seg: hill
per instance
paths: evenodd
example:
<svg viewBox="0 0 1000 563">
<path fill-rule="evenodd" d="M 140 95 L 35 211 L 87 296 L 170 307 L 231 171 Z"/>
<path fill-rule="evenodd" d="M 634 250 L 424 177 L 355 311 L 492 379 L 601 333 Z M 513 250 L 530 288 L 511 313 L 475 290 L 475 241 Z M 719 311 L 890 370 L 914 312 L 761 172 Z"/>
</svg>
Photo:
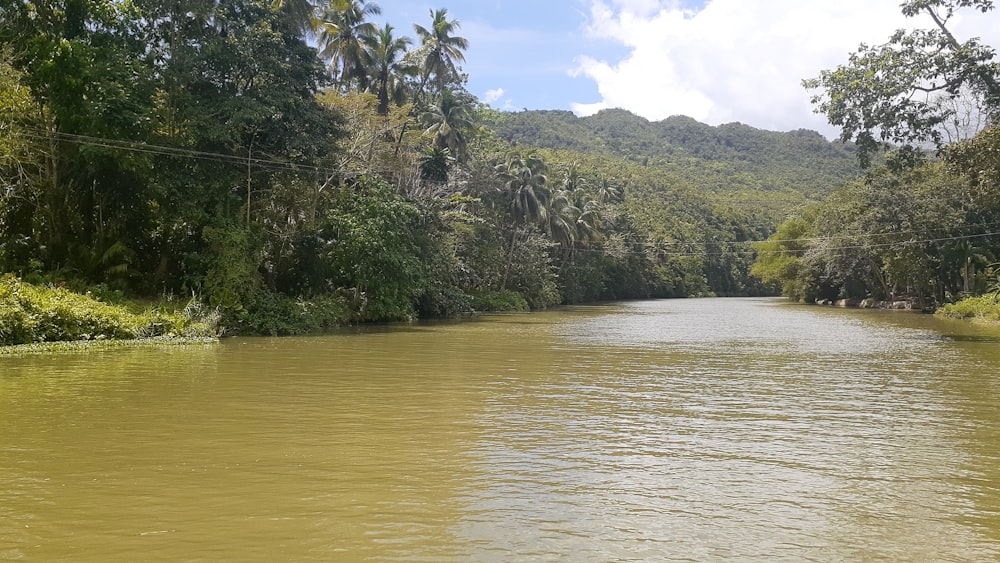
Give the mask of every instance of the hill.
<svg viewBox="0 0 1000 563">
<path fill-rule="evenodd" d="M 860 174 L 853 145 L 828 141 L 817 132 L 806 130 L 779 132 L 761 130 L 739 123 L 710 126 L 685 116 L 674 116 L 658 122 L 652 122 L 622 109 L 610 109 L 585 118 L 566 111 L 526 111 L 504 114 L 491 126 L 499 137 L 513 144 L 622 158 L 641 165 L 663 169 L 708 193 L 724 196 L 748 196 L 761 193 L 785 194 L 791 207 L 819 197 Z"/>
</svg>

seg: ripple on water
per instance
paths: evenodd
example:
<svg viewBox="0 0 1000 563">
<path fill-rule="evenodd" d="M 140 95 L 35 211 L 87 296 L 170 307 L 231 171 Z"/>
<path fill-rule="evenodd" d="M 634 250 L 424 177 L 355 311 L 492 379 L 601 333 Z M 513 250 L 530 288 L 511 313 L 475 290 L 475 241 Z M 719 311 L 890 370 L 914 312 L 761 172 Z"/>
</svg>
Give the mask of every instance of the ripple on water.
<svg viewBox="0 0 1000 563">
<path fill-rule="evenodd" d="M 44 560 L 164 559 L 473 561 L 752 560 L 989 560 L 1000 556 L 1000 386 L 992 375 L 1000 358 L 990 342 L 941 337 L 928 321 L 851 311 L 786 306 L 775 300 L 678 300 L 631 303 L 443 323 L 367 328 L 302 339 L 240 339 L 187 355 L 123 354 L 4 365 L 0 390 L 0 556 Z"/>
</svg>

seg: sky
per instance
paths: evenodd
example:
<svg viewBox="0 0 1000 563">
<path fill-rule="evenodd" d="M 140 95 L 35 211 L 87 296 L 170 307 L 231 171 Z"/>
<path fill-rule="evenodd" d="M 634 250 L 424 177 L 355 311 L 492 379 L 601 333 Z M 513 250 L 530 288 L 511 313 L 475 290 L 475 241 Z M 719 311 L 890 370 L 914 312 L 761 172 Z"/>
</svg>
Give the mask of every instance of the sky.
<svg viewBox="0 0 1000 563">
<path fill-rule="evenodd" d="M 773 131 L 812 129 L 832 139 L 840 133 L 813 111 L 809 93 L 800 82 L 843 63 L 860 44 L 884 44 L 895 29 L 933 26 L 929 17 L 904 18 L 899 11 L 900 0 L 437 0 L 375 0 L 383 12 L 372 20 L 382 24 L 388 22 L 401 33 L 416 39 L 412 24 L 430 27 L 430 10 L 443 8 L 462 25 L 457 34 L 470 41 L 463 69 L 469 75 L 468 90 L 500 110 L 545 109 L 569 110 L 583 117 L 605 108 L 623 108 L 655 122 L 673 115 L 685 115 L 712 125 L 735 122 Z M 1000 49 L 1000 12 L 961 11 L 949 26 L 960 41 L 974 37 Z"/>
</svg>

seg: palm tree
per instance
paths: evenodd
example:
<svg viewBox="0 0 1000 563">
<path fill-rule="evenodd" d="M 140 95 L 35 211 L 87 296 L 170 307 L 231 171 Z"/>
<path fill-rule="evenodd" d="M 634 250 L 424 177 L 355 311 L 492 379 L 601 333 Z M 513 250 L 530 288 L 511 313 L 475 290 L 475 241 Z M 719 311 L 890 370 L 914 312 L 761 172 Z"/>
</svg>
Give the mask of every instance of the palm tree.
<svg viewBox="0 0 1000 563">
<path fill-rule="evenodd" d="M 961 282 L 960 290 L 965 293 L 973 291 L 974 281 L 976 277 L 977 267 L 986 268 L 992 259 L 992 255 L 987 247 L 978 246 L 970 240 L 961 240 L 948 245 L 943 249 L 942 256 L 946 262 L 946 268 L 957 269 Z"/>
<path fill-rule="evenodd" d="M 449 149 L 446 148 L 442 149 L 434 147 L 426 150 L 420 160 L 420 179 L 435 184 L 443 184 L 447 182 L 450 170 L 455 159 L 451 155 Z"/>
<path fill-rule="evenodd" d="M 602 204 L 619 201 L 622 196 L 622 188 L 618 186 L 615 182 L 607 178 L 602 178 L 597 187 L 597 201 Z"/>
<path fill-rule="evenodd" d="M 422 95 L 424 89 L 432 73 L 438 88 L 443 91 L 449 82 L 457 82 L 459 78 L 459 69 L 456 63 L 465 61 L 463 51 L 468 49 L 469 44 L 465 38 L 451 35 L 462 26 L 458 20 L 447 20 L 447 9 L 430 10 L 432 21 L 430 30 L 414 23 L 414 28 L 421 42 L 422 48 L 421 79 L 417 92 L 418 97 Z"/>
<path fill-rule="evenodd" d="M 553 240 L 561 246 L 564 252 L 564 265 L 573 258 L 579 245 L 601 238 L 601 225 L 602 221 L 601 202 L 592 194 L 587 178 L 580 174 L 578 165 L 574 163 L 567 168 L 563 177 L 562 186 L 552 197 L 548 207 L 547 215 L 543 221 L 543 227 Z"/>
<path fill-rule="evenodd" d="M 379 101 L 377 112 L 381 115 L 388 115 L 390 102 L 401 105 L 406 97 L 404 77 L 415 76 L 417 69 L 402 58 L 412 41 L 409 37 L 398 37 L 394 35 L 394 28 L 387 23 L 384 27 L 362 37 L 364 47 L 363 60 L 367 71 L 368 89 L 376 95 Z"/>
<path fill-rule="evenodd" d="M 581 174 L 577 163 L 573 163 L 567 169 L 563 178 L 562 187 L 575 208 L 579 211 L 575 223 L 578 240 L 583 241 L 597 240 L 601 236 L 600 229 L 602 221 L 602 205 L 616 196 L 617 191 L 607 179 L 603 180 L 597 184 L 596 188 L 592 188 L 586 177 Z"/>
<path fill-rule="evenodd" d="M 376 34 L 378 30 L 374 23 L 366 21 L 368 17 L 381 14 L 381 9 L 377 4 L 363 0 L 331 0 L 330 5 L 321 11 L 317 24 L 317 36 L 321 56 L 330 59 L 331 70 L 341 86 L 346 86 L 352 78 L 363 78 L 362 64 L 364 49 L 364 37 Z"/>
<path fill-rule="evenodd" d="M 507 161 L 498 168 L 499 176 L 503 182 L 504 190 L 510 201 L 510 209 L 512 217 L 515 223 L 540 222 L 544 217 L 546 206 L 550 197 L 550 193 L 547 187 L 546 165 L 541 158 L 533 154 L 526 157 L 516 152 L 511 154 Z"/>
<path fill-rule="evenodd" d="M 271 8 L 282 13 L 293 28 L 306 34 L 310 34 L 315 31 L 319 21 L 316 17 L 316 7 L 311 0 L 273 0 L 271 3 Z M 338 2 L 341 0 L 333 0 L 333 2 Z"/>
<path fill-rule="evenodd" d="M 562 184 L 562 188 L 570 192 L 574 192 L 587 186 L 587 180 L 579 173 L 579 165 L 575 162 L 568 166 L 564 174 Z"/>
<path fill-rule="evenodd" d="M 601 207 L 599 202 L 589 197 L 584 204 L 579 207 L 580 213 L 576 220 L 576 226 L 579 240 L 586 241 L 593 241 L 603 239 L 603 234 L 601 230 L 604 221 L 604 217 L 601 212 Z"/>
<path fill-rule="evenodd" d="M 498 175 L 503 182 L 504 192 L 509 200 L 509 207 L 513 224 L 508 259 L 500 289 L 505 289 L 517 244 L 519 229 L 517 225 L 527 223 L 541 223 L 546 217 L 547 205 L 550 199 L 550 193 L 547 187 L 546 166 L 543 160 L 535 155 L 524 156 L 519 153 L 512 153 L 506 162 L 498 166 Z"/>
<path fill-rule="evenodd" d="M 426 126 L 425 133 L 434 135 L 434 148 L 439 149 L 446 149 L 457 158 L 462 158 L 467 152 L 468 140 L 465 134 L 474 128 L 473 116 L 474 108 L 474 98 L 466 92 L 447 89 L 442 92 L 439 102 L 420 115 L 420 121 Z"/>
<path fill-rule="evenodd" d="M 564 190 L 557 190 L 551 197 L 542 221 L 543 230 L 556 242 L 563 248 L 571 248 L 578 236 L 577 221 L 581 214 L 581 210 L 573 202 L 571 192 Z"/>
</svg>

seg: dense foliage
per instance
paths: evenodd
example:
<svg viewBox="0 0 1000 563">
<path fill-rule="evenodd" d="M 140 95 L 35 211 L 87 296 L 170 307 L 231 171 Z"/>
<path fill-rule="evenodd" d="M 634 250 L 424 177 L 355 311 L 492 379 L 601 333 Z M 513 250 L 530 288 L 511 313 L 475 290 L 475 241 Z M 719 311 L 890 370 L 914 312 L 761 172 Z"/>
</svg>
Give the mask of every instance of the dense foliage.
<svg viewBox="0 0 1000 563">
<path fill-rule="evenodd" d="M 910 0 L 901 5 L 906 16 L 926 16 L 935 24 L 931 30 L 899 31 L 884 46 L 864 47 L 850 57 L 849 63 L 805 83 L 807 87 L 823 89 L 814 99 L 818 110 L 843 129 L 843 140 L 856 139 L 862 164 L 871 166 L 867 174 L 783 223 L 768 242 L 756 245 L 760 254 L 753 271 L 767 282 L 781 285 L 784 294 L 798 300 L 852 300 L 932 309 L 945 304 L 946 315 L 995 318 L 1000 250 L 1000 127 L 994 121 L 1000 106 L 999 70 L 995 50 L 976 39 L 959 42 L 948 28 L 948 22 L 962 9 L 989 12 L 993 2 L 974 0 Z M 874 160 L 879 148 L 887 150 Z"/>
<path fill-rule="evenodd" d="M 446 10 L 433 10 L 409 38 L 400 28 L 371 24 L 378 5 L 360 0 L 337 0 L 319 5 L 303 0 L 173 0 L 169 2 L 100 0 L 0 1 L 0 269 L 42 286 L 64 280 L 150 298 L 197 295 L 208 307 L 219 309 L 229 333 L 295 334 L 347 322 L 386 321 L 619 298 L 759 294 L 772 290 L 750 274 L 754 242 L 770 233 L 777 219 L 857 175 L 850 146 L 826 141 L 814 132 L 768 133 L 735 123 L 714 128 L 681 117 L 654 124 L 620 110 L 582 119 L 560 112 L 497 113 L 466 92 L 461 66 L 468 43 Z"/>
<path fill-rule="evenodd" d="M 993 0 L 905 0 L 901 5 L 904 16 L 924 18 L 933 25 L 928 29 L 898 30 L 885 44 L 874 46 L 863 45 L 849 56 L 849 62 L 833 70 L 823 70 L 819 77 L 803 81 L 807 88 L 821 90 L 812 97 L 818 112 L 826 115 L 831 124 L 841 127 L 843 141 L 856 141 L 862 163 L 867 165 L 880 149 L 892 148 L 907 160 L 919 159 L 921 151 L 929 145 L 940 149 L 951 143 L 967 139 L 993 120 L 1000 105 L 1000 63 L 996 62 L 995 49 L 974 37 L 960 42 L 947 25 L 962 10 L 985 13 L 993 9 Z"/>
<path fill-rule="evenodd" d="M 1000 220 L 1000 208 L 976 204 L 968 180 L 951 172 L 942 161 L 900 171 L 882 167 L 834 192 L 829 199 L 782 225 L 769 242 L 758 245 L 760 256 L 753 270 L 765 280 L 781 284 L 786 295 L 801 300 L 854 298 L 881 301 L 915 300 L 920 307 L 935 306 L 968 293 L 980 293 L 988 289 L 993 271 L 990 265 L 996 260 L 995 232 Z"/>
<path fill-rule="evenodd" d="M 28 284 L 8 274 L 0 279 L 0 345 L 12 345 L 59 341 L 152 338 L 161 336 L 180 337 L 215 337 L 218 330 L 218 314 L 193 301 L 180 311 L 172 312 L 152 308 L 141 313 L 132 313 L 124 307 L 101 302 L 90 295 L 82 295 L 70 291 L 63 285 L 51 287 Z"/>
<path fill-rule="evenodd" d="M 780 133 L 762 131 L 737 123 L 712 127 L 678 115 L 655 124 L 623 110 L 605 110 L 591 117 L 579 118 L 568 112 L 529 111 L 491 116 L 490 124 L 497 135 L 517 145 L 546 146 L 539 153 L 546 159 L 602 185 L 621 188 L 620 201 L 613 213 L 617 224 L 606 237 L 590 245 L 589 252 L 602 254 L 601 261 L 631 255 L 643 274 L 629 281 L 619 278 L 613 293 L 602 297 L 718 295 L 729 296 L 764 294 L 774 290 L 749 273 L 756 254 L 752 242 L 766 238 L 786 213 L 821 199 L 834 188 L 859 175 L 853 147 L 824 140 L 818 133 L 807 131 Z"/>
</svg>

